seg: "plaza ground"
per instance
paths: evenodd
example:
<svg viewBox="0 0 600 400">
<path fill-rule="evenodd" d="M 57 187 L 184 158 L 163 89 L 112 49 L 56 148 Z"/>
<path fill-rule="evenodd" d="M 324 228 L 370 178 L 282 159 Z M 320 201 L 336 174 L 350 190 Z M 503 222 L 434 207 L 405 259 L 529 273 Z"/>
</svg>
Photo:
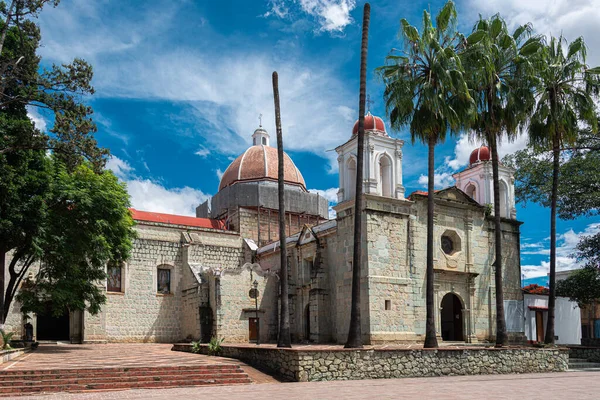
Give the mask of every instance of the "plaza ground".
<svg viewBox="0 0 600 400">
<path fill-rule="evenodd" d="M 117 399 L 150 399 L 201 398 L 214 400 L 227 399 L 290 399 L 432 399 L 523 399 L 534 400 L 575 399 L 582 400 L 599 398 L 600 384 L 600 372 L 565 373 L 508 375 L 467 376 L 354 381 L 291 383 L 233 386 L 193 387 L 188 388 L 133 390 L 106 392 L 63 394 L 65 393 L 42 396 L 15 397 L 14 399 L 90 399 L 102 400 Z"/>
</svg>

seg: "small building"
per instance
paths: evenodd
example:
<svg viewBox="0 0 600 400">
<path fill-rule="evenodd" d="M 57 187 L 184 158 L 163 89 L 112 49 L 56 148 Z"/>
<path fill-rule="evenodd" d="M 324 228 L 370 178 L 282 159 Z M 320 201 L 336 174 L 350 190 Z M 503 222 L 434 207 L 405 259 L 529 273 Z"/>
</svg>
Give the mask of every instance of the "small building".
<svg viewBox="0 0 600 400">
<path fill-rule="evenodd" d="M 525 332 L 528 342 L 533 343 L 543 343 L 544 341 L 548 318 L 548 289 L 537 285 L 529 285 L 523 289 L 524 293 L 524 308 L 523 313 L 525 321 Z M 581 344 L 582 333 L 581 316 L 581 312 L 576 302 L 564 297 L 556 297 L 555 310 L 555 343 L 566 345 Z"/>
</svg>

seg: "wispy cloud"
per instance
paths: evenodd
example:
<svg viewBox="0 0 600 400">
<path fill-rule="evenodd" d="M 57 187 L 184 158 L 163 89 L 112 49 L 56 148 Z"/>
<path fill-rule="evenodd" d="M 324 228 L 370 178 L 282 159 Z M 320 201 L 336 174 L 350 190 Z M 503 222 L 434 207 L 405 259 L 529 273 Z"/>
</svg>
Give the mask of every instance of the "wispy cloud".
<svg viewBox="0 0 600 400">
<path fill-rule="evenodd" d="M 283 19 L 303 18 L 307 16 L 311 18 L 317 26 L 315 32 L 327 32 L 331 34 L 338 35 L 342 33 L 347 26 L 354 22 L 350 14 L 356 6 L 356 0 L 268 0 L 268 11 L 262 16 L 267 17 L 274 16 Z"/>
<path fill-rule="evenodd" d="M 576 247 L 582 237 L 597 234 L 600 230 L 600 223 L 591 223 L 583 231 L 575 232 L 572 228 L 557 236 L 557 271 L 569 270 L 579 268 L 582 266 L 574 257 L 576 253 Z M 524 242 L 521 246 L 521 254 L 526 255 L 550 255 L 549 240 L 545 240 L 528 244 L 524 238 Z M 549 273 L 549 266 L 550 264 L 548 260 L 543 260 L 538 264 L 521 265 L 522 273 L 525 278 L 543 276 Z"/>
<path fill-rule="evenodd" d="M 329 204 L 329 219 L 336 219 L 336 213 L 334 209 L 333 211 L 333 206 L 337 204 L 337 193 L 340 189 L 336 187 L 334 188 L 329 188 L 324 190 L 320 189 L 309 189 L 308 191 L 312 193 L 316 193 L 323 197 L 327 199 Z"/>
</svg>

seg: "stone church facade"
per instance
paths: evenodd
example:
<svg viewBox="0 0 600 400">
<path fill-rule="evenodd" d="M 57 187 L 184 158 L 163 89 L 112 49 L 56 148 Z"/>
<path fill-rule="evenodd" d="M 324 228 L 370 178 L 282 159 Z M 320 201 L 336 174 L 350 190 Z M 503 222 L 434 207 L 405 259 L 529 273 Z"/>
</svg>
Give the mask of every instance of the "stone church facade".
<svg viewBox="0 0 600 400">
<path fill-rule="evenodd" d="M 188 339 L 207 341 L 215 335 L 229 342 L 276 341 L 280 300 L 277 186 L 277 151 L 269 145 L 270 136 L 260 127 L 253 133 L 253 145 L 235 160 L 224 173 L 216 196 L 197 207 L 195 218 L 133 210 L 137 234 L 130 259 L 122 265 L 107 267 L 108 280 L 98 283 L 106 289 L 107 302 L 96 317 L 83 312 L 66 313 L 60 320 L 35 315 L 32 322 L 38 340 L 69 340 L 76 342 L 173 342 Z M 427 193 L 417 191 L 406 198 L 402 177 L 402 141 L 388 136 L 383 120 L 370 114 L 365 117 L 366 140 L 364 160 L 364 210 L 360 216 L 363 225 L 361 287 L 361 313 L 364 342 L 373 344 L 424 341 L 425 326 L 425 281 Z M 291 329 L 293 342 L 344 343 L 348 332 L 351 284 L 357 124 L 350 139 L 338 147 L 339 188 L 335 219 L 329 219 L 327 199 L 307 191 L 303 176 L 289 156 L 285 155 L 284 165 Z M 483 147 L 474 150 L 468 167 L 454 176 L 457 185 L 435 192 L 435 309 L 436 331 L 441 341 L 475 342 L 493 340 L 495 326 L 494 225 L 487 206 L 493 198 L 489 150 Z M 508 330 L 513 341 L 523 340 L 522 317 L 515 311 L 522 307 L 520 272 L 520 223 L 516 220 L 511 169 L 502 167 L 503 280 Z M 24 320 L 15 302 L 5 325 L 21 336 Z M 257 300 L 250 295 L 253 288 L 259 289 Z"/>
</svg>

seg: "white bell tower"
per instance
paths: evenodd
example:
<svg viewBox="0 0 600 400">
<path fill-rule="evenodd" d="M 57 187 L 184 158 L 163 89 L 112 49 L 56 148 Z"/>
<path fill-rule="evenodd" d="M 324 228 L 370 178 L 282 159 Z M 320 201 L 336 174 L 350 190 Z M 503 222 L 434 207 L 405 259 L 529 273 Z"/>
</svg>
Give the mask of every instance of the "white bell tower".
<svg viewBox="0 0 600 400">
<path fill-rule="evenodd" d="M 488 204 L 492 205 L 494 201 L 493 180 L 493 176 L 490 150 L 485 145 L 473 150 L 470 156 L 469 165 L 466 169 L 455 174 L 453 176 L 456 181 L 455 186 L 460 189 L 480 204 L 484 205 Z M 500 204 L 500 215 L 504 218 L 516 219 L 516 212 L 514 192 L 514 170 L 501 164 L 500 163 L 499 168 Z"/>
<path fill-rule="evenodd" d="M 368 112 L 364 121 L 365 132 L 363 188 L 364 193 L 399 199 L 404 199 L 405 188 L 402 183 L 402 149 L 404 141 L 389 137 L 385 129 L 385 125 L 382 119 Z M 354 125 L 352 136 L 349 141 L 337 147 L 339 171 L 338 203 L 354 199 L 356 183 L 356 165 L 358 121 Z"/>
</svg>

